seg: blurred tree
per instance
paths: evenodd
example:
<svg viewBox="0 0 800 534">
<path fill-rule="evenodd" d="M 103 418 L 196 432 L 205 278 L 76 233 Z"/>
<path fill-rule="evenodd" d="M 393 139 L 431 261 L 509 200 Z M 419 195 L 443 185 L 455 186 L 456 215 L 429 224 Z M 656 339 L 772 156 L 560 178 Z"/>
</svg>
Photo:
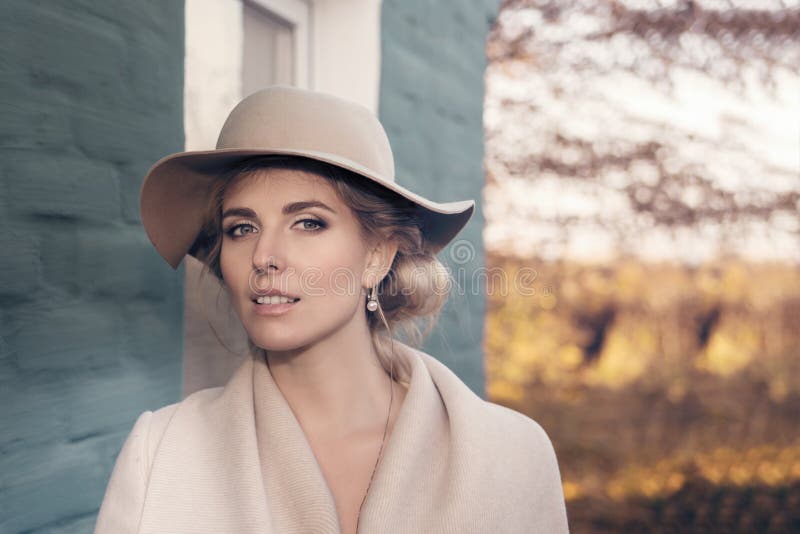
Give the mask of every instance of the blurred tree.
<svg viewBox="0 0 800 534">
<path fill-rule="evenodd" d="M 800 261 L 800 154 L 798 150 L 800 103 L 800 3 L 763 0 L 759 2 L 708 0 L 702 2 L 519 0 L 504 0 L 487 45 L 488 56 L 486 121 L 488 213 L 487 247 L 517 251 L 523 255 L 604 257 L 626 252 L 650 258 L 671 258 L 699 262 L 723 252 Z M 535 227 L 524 240 L 514 233 L 523 224 Z"/>
</svg>

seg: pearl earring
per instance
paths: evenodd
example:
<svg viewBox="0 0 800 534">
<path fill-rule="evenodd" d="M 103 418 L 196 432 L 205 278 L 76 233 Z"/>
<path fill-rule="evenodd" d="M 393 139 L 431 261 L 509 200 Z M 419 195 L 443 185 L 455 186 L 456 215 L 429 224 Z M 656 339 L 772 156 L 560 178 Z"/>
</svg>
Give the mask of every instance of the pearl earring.
<svg viewBox="0 0 800 534">
<path fill-rule="evenodd" d="M 369 291 L 368 300 L 366 307 L 369 311 L 374 312 L 378 307 L 378 302 L 375 296 L 374 291 L 374 287 L 371 287 Z"/>
</svg>

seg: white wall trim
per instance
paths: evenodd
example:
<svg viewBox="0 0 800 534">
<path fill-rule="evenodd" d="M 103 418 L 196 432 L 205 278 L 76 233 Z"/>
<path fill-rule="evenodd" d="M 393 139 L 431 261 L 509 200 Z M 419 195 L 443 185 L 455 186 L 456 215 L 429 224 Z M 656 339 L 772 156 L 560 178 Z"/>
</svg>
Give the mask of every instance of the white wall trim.
<svg viewBox="0 0 800 534">
<path fill-rule="evenodd" d="M 290 24 L 295 25 L 303 22 L 308 19 L 308 3 L 302 0 L 247 0 L 252 3 L 260 6 L 271 13 L 283 19 Z"/>
<path fill-rule="evenodd" d="M 313 76 L 314 84 L 311 88 L 340 96 L 358 102 L 377 113 L 379 100 L 381 56 L 380 39 L 381 0 L 313 0 L 312 15 Z"/>
</svg>

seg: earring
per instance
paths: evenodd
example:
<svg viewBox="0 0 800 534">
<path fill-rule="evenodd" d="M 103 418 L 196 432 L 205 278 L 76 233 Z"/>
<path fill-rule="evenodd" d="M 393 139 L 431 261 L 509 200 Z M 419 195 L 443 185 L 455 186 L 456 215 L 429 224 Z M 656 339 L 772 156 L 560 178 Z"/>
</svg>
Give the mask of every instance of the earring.
<svg viewBox="0 0 800 534">
<path fill-rule="evenodd" d="M 368 297 L 368 301 L 366 307 L 368 311 L 374 312 L 378 307 L 378 302 L 375 296 L 374 291 L 375 287 L 371 287 L 369 291 Z"/>
</svg>

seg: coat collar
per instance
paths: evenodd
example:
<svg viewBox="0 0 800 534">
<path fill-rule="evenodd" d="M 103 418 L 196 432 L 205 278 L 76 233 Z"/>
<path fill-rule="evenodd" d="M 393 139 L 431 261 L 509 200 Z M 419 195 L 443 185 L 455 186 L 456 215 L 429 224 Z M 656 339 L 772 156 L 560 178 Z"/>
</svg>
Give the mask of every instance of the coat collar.
<svg viewBox="0 0 800 534">
<path fill-rule="evenodd" d="M 198 391 L 180 402 L 154 455 L 140 526 L 140 534 L 169 532 L 265 534 L 304 533 L 341 534 L 333 497 L 302 428 L 263 361 L 255 355 L 245 360 L 225 386 Z M 532 522 L 525 499 L 504 498 L 504 504 L 487 502 L 487 495 L 503 491 L 503 486 L 530 483 L 513 472 L 520 469 L 512 453 L 503 454 L 503 447 L 522 427 L 522 415 L 482 400 L 449 369 L 432 356 L 397 341 L 395 353 L 409 362 L 411 371 L 410 385 L 361 510 L 359 533 L 394 532 L 489 532 L 508 519 Z M 518 517 L 497 517 L 503 507 Z"/>
<path fill-rule="evenodd" d="M 256 434 L 261 455 L 261 472 L 275 532 L 322 533 L 338 534 L 340 530 L 335 502 L 306 436 L 285 398 L 281 393 L 264 361 L 258 358 L 254 363 L 253 382 L 261 387 L 254 388 Z M 412 371 L 408 391 L 398 414 L 395 426 L 387 441 L 361 511 L 359 532 L 382 532 L 378 526 L 399 512 L 392 496 L 404 495 L 418 487 L 420 482 L 412 478 L 417 470 L 427 473 L 445 460 L 439 453 L 446 450 L 447 430 L 447 415 L 431 377 L 426 371 L 422 356 L 403 345 L 397 353 L 408 360 Z M 404 465 L 414 465 L 416 469 L 405 471 L 392 468 Z M 435 454 L 422 455 L 432 443 Z M 417 418 L 423 412 L 425 417 Z"/>
</svg>

